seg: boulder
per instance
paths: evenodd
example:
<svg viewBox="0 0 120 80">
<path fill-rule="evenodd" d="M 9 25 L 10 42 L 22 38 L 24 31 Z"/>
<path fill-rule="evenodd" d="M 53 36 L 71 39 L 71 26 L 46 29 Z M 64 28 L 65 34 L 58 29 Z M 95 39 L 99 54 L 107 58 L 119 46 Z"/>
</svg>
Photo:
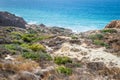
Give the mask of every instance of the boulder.
<svg viewBox="0 0 120 80">
<path fill-rule="evenodd" d="M 104 27 L 106 28 L 119 28 L 120 30 L 120 20 L 116 20 L 111 22 L 106 26 Z"/>
<path fill-rule="evenodd" d="M 21 17 L 19 17 L 15 15 L 8 12 L 0 12 L 0 26 L 11 26 L 23 28 L 27 28 L 24 26 L 27 24 L 25 20 Z"/>
</svg>

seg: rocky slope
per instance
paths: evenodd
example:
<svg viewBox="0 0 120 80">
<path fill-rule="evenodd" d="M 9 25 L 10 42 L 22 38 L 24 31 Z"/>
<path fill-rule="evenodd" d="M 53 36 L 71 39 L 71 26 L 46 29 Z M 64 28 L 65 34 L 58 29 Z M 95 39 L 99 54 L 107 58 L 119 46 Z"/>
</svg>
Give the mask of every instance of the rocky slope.
<svg viewBox="0 0 120 80">
<path fill-rule="evenodd" d="M 30 24 L 26 26 L 28 29 L 34 29 L 34 30 L 39 32 L 39 31 L 49 34 L 60 35 L 65 36 L 72 35 L 73 31 L 72 33 L 72 30 L 68 29 L 55 26 L 51 27 L 47 27 L 46 25 L 42 24 L 38 25 L 34 24 Z"/>
<path fill-rule="evenodd" d="M 1 25 L 0 30 L 0 80 L 120 80 L 120 29 L 115 27 L 110 28 L 106 28 L 102 30 L 89 31 L 76 34 L 74 33 L 70 30 L 57 27 L 51 27 L 51 28 L 44 26 L 46 25 L 40 24 L 42 25 L 26 25 L 27 29 L 24 29 L 16 27 L 5 27 Z"/>
</svg>

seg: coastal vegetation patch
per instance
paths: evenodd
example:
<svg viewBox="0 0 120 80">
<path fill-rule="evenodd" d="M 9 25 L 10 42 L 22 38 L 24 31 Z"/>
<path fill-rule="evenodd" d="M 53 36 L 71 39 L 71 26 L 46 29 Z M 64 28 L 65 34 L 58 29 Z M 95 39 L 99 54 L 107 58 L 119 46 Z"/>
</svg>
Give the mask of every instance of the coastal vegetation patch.
<svg viewBox="0 0 120 80">
<path fill-rule="evenodd" d="M 72 61 L 69 57 L 63 56 L 65 57 L 58 56 L 54 58 L 54 62 L 59 65 L 68 63 L 72 63 Z"/>
<path fill-rule="evenodd" d="M 70 68 L 68 68 L 64 66 L 61 66 L 57 67 L 58 74 L 59 73 L 61 73 L 65 75 L 71 75 L 72 73 L 72 69 Z"/>
</svg>

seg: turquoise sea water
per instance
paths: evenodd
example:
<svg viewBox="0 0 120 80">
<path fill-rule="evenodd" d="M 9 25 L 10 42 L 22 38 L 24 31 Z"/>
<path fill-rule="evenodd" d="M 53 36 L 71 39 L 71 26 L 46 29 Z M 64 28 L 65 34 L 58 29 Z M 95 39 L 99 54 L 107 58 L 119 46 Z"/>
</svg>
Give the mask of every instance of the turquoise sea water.
<svg viewBox="0 0 120 80">
<path fill-rule="evenodd" d="M 113 20 L 120 20 L 120 0 L 0 0 L 0 11 L 8 11 L 13 13 L 24 18 L 27 22 L 32 24 L 33 23 L 39 24 L 42 23 L 47 25 L 48 26 L 58 26 L 72 29 L 72 30 L 80 32 L 81 31 L 85 31 L 89 30 L 100 29 L 104 28 L 106 24 Z"/>
</svg>

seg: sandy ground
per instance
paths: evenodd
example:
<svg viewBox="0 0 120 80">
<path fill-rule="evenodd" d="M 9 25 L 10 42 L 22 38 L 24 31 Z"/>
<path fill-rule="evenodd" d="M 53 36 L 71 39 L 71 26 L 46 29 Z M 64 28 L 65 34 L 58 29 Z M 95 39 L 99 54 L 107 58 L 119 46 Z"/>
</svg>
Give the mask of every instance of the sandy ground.
<svg viewBox="0 0 120 80">
<path fill-rule="evenodd" d="M 120 57 L 118 57 L 110 53 L 106 52 L 105 53 L 105 48 L 104 47 L 100 48 L 88 48 L 86 44 L 84 43 L 81 45 L 67 43 L 63 43 L 61 48 L 55 52 L 54 52 L 53 56 L 67 56 L 71 58 L 76 58 L 81 61 L 83 60 L 89 62 L 103 62 L 107 65 L 105 66 L 112 67 L 119 67 L 120 69 Z"/>
</svg>

